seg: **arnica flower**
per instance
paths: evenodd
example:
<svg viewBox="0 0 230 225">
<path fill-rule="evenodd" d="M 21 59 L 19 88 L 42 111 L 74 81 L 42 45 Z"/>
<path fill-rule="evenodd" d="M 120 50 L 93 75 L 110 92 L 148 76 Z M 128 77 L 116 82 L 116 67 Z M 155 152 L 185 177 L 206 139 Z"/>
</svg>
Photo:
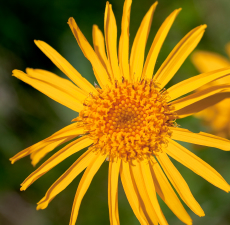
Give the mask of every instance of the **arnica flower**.
<svg viewBox="0 0 230 225">
<path fill-rule="evenodd" d="M 211 128 L 211 132 L 217 135 L 224 137 L 230 137 L 230 98 L 227 98 L 217 104 L 210 107 L 194 115 L 202 119 L 205 123 L 207 125 Z M 230 66 L 230 60 L 226 58 L 219 54 L 211 52 L 205 51 L 197 51 L 193 53 L 191 58 L 193 63 L 200 72 L 203 73 L 218 69 L 224 68 Z M 204 86 L 206 87 L 214 85 L 219 85 L 223 84 L 230 83 L 230 77 L 224 77 Z M 227 53 L 230 58 L 230 42 L 225 47 Z"/>
<path fill-rule="evenodd" d="M 42 41 L 35 41 L 36 45 L 51 59 L 56 66 L 74 82 L 59 77 L 52 73 L 38 69 L 27 69 L 26 73 L 16 70 L 12 71 L 14 76 L 29 84 L 58 102 L 79 113 L 72 123 L 49 137 L 20 152 L 10 159 L 12 163 L 30 154 L 33 166 L 37 164 L 45 155 L 56 147 L 68 141 L 73 140 L 47 160 L 30 175 L 26 179 L 22 184 L 21 190 L 25 190 L 40 177 L 68 157 L 84 148 L 89 147 L 49 189 L 45 195 L 38 203 L 37 209 L 44 209 L 54 197 L 67 187 L 77 175 L 86 169 L 79 183 L 73 205 L 70 221 L 70 225 L 74 225 L 77 219 L 81 202 L 94 176 L 103 163 L 108 163 L 108 195 L 110 223 L 114 225 L 120 225 L 118 211 L 118 187 L 119 173 L 125 193 L 135 215 L 142 225 L 153 224 L 168 224 L 160 208 L 157 197 L 156 192 L 179 219 L 186 224 L 192 224 L 192 220 L 184 208 L 177 195 L 181 198 L 190 209 L 199 216 L 204 216 L 203 210 L 192 194 L 186 182 L 171 161 L 170 156 L 199 175 L 215 186 L 227 192 L 230 192 L 230 186 L 219 173 L 206 163 L 174 140 L 218 148 L 226 151 L 230 150 L 230 141 L 216 136 L 201 132 L 195 133 L 177 126 L 176 120 L 196 113 L 224 98 L 229 93 L 229 85 L 225 84 L 212 86 L 188 95 L 185 95 L 201 87 L 206 84 L 230 74 L 230 68 L 204 73 L 181 82 L 165 90 L 165 86 L 171 79 L 191 52 L 197 45 L 203 35 L 206 25 L 198 26 L 188 33 L 175 47 L 157 71 L 154 73 L 155 63 L 162 45 L 176 17 L 181 9 L 174 10 L 162 24 L 153 41 L 144 63 L 145 48 L 153 16 L 157 3 L 153 4 L 143 19 L 134 40 L 129 58 L 129 27 L 131 0 L 126 0 L 124 4 L 118 51 L 117 55 L 117 27 L 111 4 L 106 3 L 104 22 L 104 36 L 97 26 L 93 26 L 93 49 L 89 44 L 72 17 L 68 23 L 84 55 L 91 63 L 98 85 L 93 86 L 85 79 L 57 52 L 50 46 Z"/>
</svg>

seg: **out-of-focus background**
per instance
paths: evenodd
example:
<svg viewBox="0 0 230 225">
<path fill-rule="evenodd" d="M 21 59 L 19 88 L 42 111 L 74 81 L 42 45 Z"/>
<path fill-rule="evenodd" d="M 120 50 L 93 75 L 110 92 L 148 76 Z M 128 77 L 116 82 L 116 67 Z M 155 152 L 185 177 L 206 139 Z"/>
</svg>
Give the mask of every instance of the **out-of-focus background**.
<svg viewBox="0 0 230 225">
<path fill-rule="evenodd" d="M 24 192 L 19 192 L 20 184 L 34 169 L 28 157 L 17 162 L 13 166 L 8 159 L 21 150 L 45 138 L 61 128 L 69 124 L 71 120 L 77 116 L 75 112 L 55 102 L 23 82 L 11 76 L 11 70 L 16 69 L 25 70 L 26 67 L 46 69 L 59 75 L 64 76 L 40 50 L 34 44 L 33 39 L 43 40 L 48 43 L 58 51 L 85 77 L 93 83 L 95 80 L 90 63 L 85 59 L 76 42 L 67 24 L 68 17 L 74 17 L 82 31 L 92 45 L 92 25 L 97 24 L 103 30 L 103 20 L 106 1 L 84 0 L 8 0 L 0 3 L 0 136 L 0 225 L 59 225 L 68 224 L 73 200 L 81 175 L 76 178 L 67 188 L 56 197 L 45 210 L 36 211 L 36 204 L 44 195 L 46 191 L 59 176 L 75 161 L 80 154 L 75 154 L 54 168 L 38 180 Z M 208 28 L 197 49 L 210 50 L 221 54 L 225 56 L 224 45 L 230 41 L 230 0 L 188 0 L 184 1 L 178 0 L 160 0 L 154 17 L 147 48 L 148 49 L 158 28 L 166 17 L 176 8 L 183 8 L 176 20 L 166 40 L 157 62 L 157 68 L 181 38 L 192 29 L 201 24 L 207 24 Z M 185 207 L 191 216 L 195 225 L 225 225 L 230 224 L 230 195 L 216 188 L 186 168 L 173 161 L 188 183 L 194 195 L 206 213 L 205 217 L 201 218 L 197 216 L 186 206 Z M 108 163 L 105 162 L 95 177 L 81 204 L 78 220 L 76 224 L 86 225 L 97 224 L 109 224 L 109 218 L 107 196 Z M 187 147 L 219 171 L 230 184 L 230 152 L 186 144 Z M 152 0 L 133 0 L 131 15 L 130 38 L 131 44 L 143 17 L 153 2 Z M 119 184 L 119 211 L 121 224 L 139 224 L 130 207 L 123 191 L 121 184 Z M 171 82 L 171 84 L 175 83 L 198 74 L 188 58 Z M 190 117 L 177 122 L 183 127 L 195 132 L 209 130 L 196 118 Z M 119 35 L 123 4 L 123 0 L 111 0 L 117 21 Z M 182 224 L 165 205 L 161 202 L 162 209 L 170 225 L 177 225 Z"/>
</svg>

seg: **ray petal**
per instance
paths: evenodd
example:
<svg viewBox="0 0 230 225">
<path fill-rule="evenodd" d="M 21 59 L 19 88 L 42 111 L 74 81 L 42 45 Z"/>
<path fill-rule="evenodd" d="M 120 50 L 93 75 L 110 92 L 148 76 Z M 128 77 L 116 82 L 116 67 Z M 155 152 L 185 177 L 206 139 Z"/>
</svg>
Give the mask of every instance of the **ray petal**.
<svg viewBox="0 0 230 225">
<path fill-rule="evenodd" d="M 142 74 L 142 78 L 144 78 L 151 79 L 153 75 L 154 69 L 156 62 L 158 56 L 162 46 L 169 31 L 176 17 L 181 10 L 181 8 L 173 11 L 165 20 L 159 29 L 154 39 L 152 44 L 145 62 L 144 68 Z"/>
<path fill-rule="evenodd" d="M 204 212 L 199 204 L 193 196 L 186 182 L 183 178 L 179 172 L 168 157 L 166 153 L 163 152 L 157 156 L 157 158 L 165 173 L 168 178 L 178 193 L 181 198 L 187 205 L 191 210 L 199 216 L 203 216 L 205 215 Z M 190 223 L 192 222 L 190 218 Z M 188 217 L 187 220 L 189 222 Z"/>
<path fill-rule="evenodd" d="M 172 127 L 169 129 L 173 132 L 172 133 L 171 139 L 196 144 L 205 146 L 218 148 L 226 151 L 230 151 L 230 141 L 224 138 L 220 137 L 210 134 L 202 132 L 196 133 L 194 133 L 186 129 L 174 127 Z"/>
<path fill-rule="evenodd" d="M 120 224 L 119 220 L 118 207 L 118 182 L 120 167 L 121 163 L 121 159 L 116 160 L 118 161 L 110 161 L 109 165 L 109 169 L 108 188 L 108 196 L 109 206 L 110 224 L 113 225 L 118 225 Z"/>
<path fill-rule="evenodd" d="M 75 225 L 75 223 L 77 219 L 80 205 L 83 198 L 94 176 L 102 164 L 105 160 L 107 155 L 102 155 L 99 153 L 95 159 L 91 161 L 91 162 L 84 173 L 78 186 L 74 201 L 72 209 L 70 221 L 69 225 Z"/>
<path fill-rule="evenodd" d="M 174 141 L 170 139 L 168 139 L 169 141 L 168 146 L 166 150 L 166 153 L 179 162 L 190 169 L 197 174 L 202 177 L 215 186 L 227 192 L 229 192 L 230 190 L 230 186 L 218 172 L 208 164 L 191 152 L 179 144 Z"/>
<path fill-rule="evenodd" d="M 230 42 L 228 42 L 225 47 L 225 49 L 227 53 L 229 58 L 230 58 Z"/>
<path fill-rule="evenodd" d="M 161 88 L 162 88 L 168 83 L 178 70 L 190 53 L 192 52 L 199 42 L 203 35 L 206 25 L 202 25 L 200 26 L 195 28 L 186 35 L 174 48 L 161 66 L 158 70 L 154 77 L 154 78 Z"/>
<path fill-rule="evenodd" d="M 90 62 L 92 66 L 94 71 L 95 71 L 95 75 L 100 86 L 103 87 L 110 83 L 109 77 L 106 71 L 97 55 L 81 31 L 73 18 L 69 18 L 68 23 L 78 43 L 78 44 L 82 51 L 84 55 Z"/>
<path fill-rule="evenodd" d="M 57 180 L 55 182 L 48 190 L 45 195 L 38 203 L 37 210 L 41 209 L 45 209 L 54 197 L 57 195 L 69 185 L 90 163 L 96 158 L 94 153 L 90 150 L 88 150 L 78 158 L 66 172 Z"/>
<path fill-rule="evenodd" d="M 93 143 L 93 141 L 86 136 L 84 136 L 70 143 L 60 150 L 53 155 L 47 160 L 37 169 L 27 177 L 23 183 L 20 185 L 22 186 L 20 190 L 25 190 L 34 182 L 40 177 L 61 162 L 71 155 L 87 147 Z"/>
<path fill-rule="evenodd" d="M 123 13 L 121 27 L 121 34 L 119 42 L 119 65 L 121 69 L 122 74 L 124 77 L 126 79 L 130 81 L 129 64 L 129 32 L 130 20 L 130 16 L 132 0 L 125 0 L 124 6 L 123 9 Z"/>
<path fill-rule="evenodd" d="M 51 46 L 44 42 L 39 40 L 34 40 L 35 43 L 40 49 L 56 66 L 65 74 L 79 87 L 87 94 L 91 92 L 96 92 L 95 88 L 83 77 L 81 75 L 69 62 L 65 59 L 54 49 Z"/>
<path fill-rule="evenodd" d="M 133 81 L 139 81 L 141 77 L 143 66 L 144 61 L 145 49 L 149 33 L 151 26 L 153 15 L 154 12 L 158 3 L 159 2 L 155 2 L 148 11 L 143 19 L 135 37 L 132 47 L 131 51 L 130 60 L 130 69 L 131 77 Z"/>
<path fill-rule="evenodd" d="M 13 76 L 14 76 L 26 83 L 30 85 L 36 89 L 43 93 L 52 99 L 65 106 L 77 112 L 79 112 L 83 109 L 83 105 L 79 100 L 75 98 L 66 91 L 59 88 L 41 80 L 36 79 L 31 77 L 25 73 L 21 71 L 17 70 L 13 70 Z"/>
</svg>

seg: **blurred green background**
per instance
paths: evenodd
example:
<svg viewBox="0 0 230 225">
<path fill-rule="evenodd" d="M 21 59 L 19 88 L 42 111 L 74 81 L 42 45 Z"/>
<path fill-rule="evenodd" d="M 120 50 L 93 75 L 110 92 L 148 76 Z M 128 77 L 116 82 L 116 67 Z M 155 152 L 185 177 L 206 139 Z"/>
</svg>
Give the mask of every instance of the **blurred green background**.
<svg viewBox="0 0 230 225">
<path fill-rule="evenodd" d="M 21 150 L 45 138 L 70 123 L 72 119 L 76 117 L 76 113 L 55 102 L 31 87 L 11 76 L 11 70 L 16 69 L 25 70 L 26 67 L 47 69 L 61 76 L 64 76 L 41 51 L 34 44 L 33 39 L 43 40 L 48 43 L 58 51 L 85 77 L 93 83 L 95 80 L 90 63 L 85 59 L 76 42 L 67 24 L 67 20 L 71 16 L 75 18 L 82 31 L 92 45 L 92 25 L 97 24 L 103 29 L 104 10 L 106 1 L 84 0 L 19 0 L 10 0 L 0 2 L 0 138 L 0 225 L 59 225 L 68 224 L 73 200 L 81 175 L 76 178 L 68 187 L 55 198 L 45 210 L 36 211 L 36 203 L 42 198 L 49 187 L 77 158 L 81 153 L 73 155 L 42 177 L 24 192 L 19 192 L 20 184 L 34 169 L 28 157 L 17 162 L 12 166 L 8 159 Z M 193 28 L 201 24 L 208 24 L 207 30 L 197 49 L 211 50 L 225 55 L 224 46 L 230 39 L 230 0 L 159 0 L 159 4 L 155 13 L 148 43 L 148 49 L 160 25 L 167 16 L 176 8 L 183 8 L 176 20 L 166 40 L 157 62 L 157 68 L 161 64 L 178 41 Z M 206 213 L 206 217 L 200 218 L 194 214 L 185 206 L 192 218 L 195 225 L 225 225 L 230 224 L 230 195 L 216 188 L 186 168 L 173 161 L 188 183 L 194 195 Z M 109 218 L 107 196 L 108 163 L 106 161 L 96 175 L 82 203 L 76 224 L 82 225 L 103 224 L 109 224 Z M 230 153 L 208 148 L 186 144 L 186 146 L 211 165 L 230 183 Z M 130 38 L 131 43 L 143 17 L 153 2 L 152 0 L 133 0 L 131 15 Z M 121 185 L 119 183 L 119 212 L 122 225 L 131 225 L 139 224 L 132 211 L 127 201 Z M 198 74 L 188 58 L 170 84 L 180 81 Z M 199 120 L 194 117 L 190 117 L 177 122 L 183 127 L 195 132 L 208 131 Z M 123 4 L 123 0 L 111 0 L 117 21 L 119 35 Z M 182 224 L 161 201 L 162 209 L 170 225 L 177 225 Z"/>
</svg>

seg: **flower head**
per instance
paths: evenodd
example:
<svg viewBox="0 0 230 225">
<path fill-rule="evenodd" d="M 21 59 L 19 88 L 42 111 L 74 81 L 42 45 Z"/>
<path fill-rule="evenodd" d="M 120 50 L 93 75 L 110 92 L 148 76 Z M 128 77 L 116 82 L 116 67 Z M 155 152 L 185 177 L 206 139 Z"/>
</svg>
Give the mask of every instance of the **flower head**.
<svg viewBox="0 0 230 225">
<path fill-rule="evenodd" d="M 217 135 L 224 137 L 230 137 L 230 106 L 229 108 L 230 103 L 230 99 L 227 98 L 222 101 L 194 115 L 200 117 L 210 127 L 212 132 Z M 193 63 L 200 72 L 208 72 L 214 70 L 219 69 L 230 66 L 230 60 L 216 53 L 205 51 L 197 51 L 193 53 L 192 58 Z M 214 81 L 210 84 L 208 84 L 204 87 L 215 85 L 230 83 L 230 78 L 228 76 L 221 79 Z M 226 51 L 230 58 L 230 42 L 226 46 Z"/>
<path fill-rule="evenodd" d="M 119 173 L 128 200 L 137 218 L 141 224 L 168 224 L 158 204 L 156 193 L 161 197 L 178 218 L 186 224 L 192 224 L 192 221 L 173 189 L 173 186 L 181 198 L 193 212 L 200 216 L 204 216 L 204 212 L 193 196 L 186 182 L 172 163 L 168 156 L 172 157 L 214 185 L 229 193 L 230 187 L 220 174 L 198 157 L 173 140 L 176 140 L 218 148 L 226 151 L 230 150 L 230 141 L 207 133 L 193 133 L 186 129 L 178 128 L 175 120 L 194 114 L 226 97 L 229 91 L 229 84 L 214 85 L 183 97 L 181 97 L 215 80 L 224 77 L 230 73 L 230 68 L 221 69 L 196 76 L 181 82 L 165 90 L 164 88 L 199 42 L 203 35 L 206 25 L 198 26 L 188 33 L 175 47 L 158 70 L 154 73 L 154 67 L 161 47 L 180 9 L 175 10 L 166 18 L 155 37 L 144 63 L 145 48 L 153 16 L 157 3 L 153 4 L 142 21 L 133 43 L 129 58 L 129 25 L 131 0 L 126 0 L 124 6 L 118 52 L 117 56 L 117 27 L 111 4 L 107 2 L 105 11 L 104 36 L 97 26 L 93 26 L 93 38 L 94 50 L 90 45 L 80 30 L 73 18 L 69 18 L 69 25 L 85 57 L 91 62 L 93 70 L 99 85 L 93 86 L 85 79 L 58 53 L 49 45 L 41 41 L 35 41 L 36 45 L 53 61 L 55 65 L 69 77 L 73 82 L 59 77 L 52 73 L 42 70 L 27 69 L 26 73 L 17 70 L 13 70 L 13 75 L 36 88 L 53 99 L 79 113 L 72 123 L 44 140 L 20 152 L 10 159 L 12 163 L 27 155 L 31 156 L 32 164 L 36 165 L 45 155 L 56 147 L 68 141 L 72 141 L 48 159 L 28 177 L 22 184 L 21 190 L 25 190 L 40 177 L 66 158 L 86 147 L 90 147 L 74 163 L 50 188 L 38 204 L 38 209 L 44 209 L 55 196 L 67 187 L 70 182 L 81 172 L 86 169 L 78 186 L 71 214 L 70 225 L 75 224 L 82 199 L 99 167 L 107 160 L 109 161 L 108 196 L 109 205 L 110 223 L 114 225 L 120 225 L 118 211 L 118 183 Z"/>
</svg>

